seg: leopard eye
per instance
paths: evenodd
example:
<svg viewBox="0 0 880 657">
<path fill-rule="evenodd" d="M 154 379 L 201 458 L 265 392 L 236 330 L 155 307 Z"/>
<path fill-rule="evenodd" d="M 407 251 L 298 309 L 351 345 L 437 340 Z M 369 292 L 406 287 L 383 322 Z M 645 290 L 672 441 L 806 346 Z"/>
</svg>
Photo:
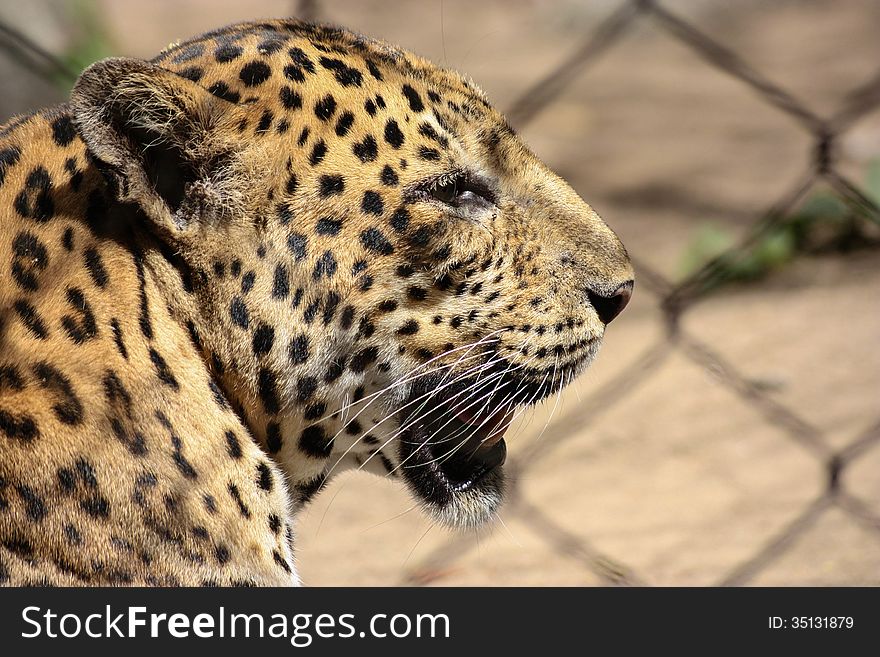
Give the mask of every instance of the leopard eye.
<svg viewBox="0 0 880 657">
<path fill-rule="evenodd" d="M 438 185 L 431 190 L 431 195 L 437 200 L 450 205 L 454 203 L 458 194 L 459 181 L 460 177 L 456 176 L 449 180 Z"/>
<path fill-rule="evenodd" d="M 495 196 L 486 185 L 464 174 L 460 173 L 442 179 L 430 188 L 429 193 L 432 198 L 454 208 L 473 211 L 491 209 L 495 203 Z"/>
</svg>

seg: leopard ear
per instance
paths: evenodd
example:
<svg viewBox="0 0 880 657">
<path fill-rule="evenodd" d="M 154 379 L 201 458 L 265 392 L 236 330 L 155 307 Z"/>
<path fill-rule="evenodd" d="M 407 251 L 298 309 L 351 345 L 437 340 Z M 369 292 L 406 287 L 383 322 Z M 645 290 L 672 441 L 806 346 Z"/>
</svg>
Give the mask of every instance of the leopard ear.
<svg viewBox="0 0 880 657">
<path fill-rule="evenodd" d="M 210 197 L 201 181 L 207 181 L 217 158 L 217 148 L 212 139 L 219 121 L 232 105 L 216 97 L 195 83 L 172 72 L 140 60 L 117 58 L 97 62 L 83 72 L 74 87 L 71 98 L 74 121 L 92 156 L 122 201 L 137 203 L 159 230 L 178 236 L 193 224 L 194 212 L 206 211 L 205 196 Z"/>
</svg>

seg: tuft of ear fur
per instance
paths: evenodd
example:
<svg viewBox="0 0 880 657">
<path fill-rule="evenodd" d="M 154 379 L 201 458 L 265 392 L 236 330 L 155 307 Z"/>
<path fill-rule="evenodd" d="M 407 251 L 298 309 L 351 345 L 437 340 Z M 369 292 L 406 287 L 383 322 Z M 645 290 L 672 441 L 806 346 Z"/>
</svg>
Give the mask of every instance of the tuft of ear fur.
<svg viewBox="0 0 880 657">
<path fill-rule="evenodd" d="M 137 203 L 159 231 L 178 236 L 192 224 L 196 214 L 202 214 L 215 206 L 221 211 L 229 208 L 230 198 L 212 198 L 212 171 L 225 165 L 211 138 L 222 115 L 231 105 L 188 79 L 144 61 L 115 57 L 97 62 L 83 72 L 74 87 L 71 98 L 74 121 L 89 150 L 121 201 Z"/>
</svg>

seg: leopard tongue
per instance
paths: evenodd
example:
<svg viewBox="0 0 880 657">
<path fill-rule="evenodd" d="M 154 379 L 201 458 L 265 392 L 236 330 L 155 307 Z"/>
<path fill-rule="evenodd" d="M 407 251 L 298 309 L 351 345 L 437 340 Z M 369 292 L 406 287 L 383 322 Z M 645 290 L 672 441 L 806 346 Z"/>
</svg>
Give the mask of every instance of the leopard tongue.
<svg viewBox="0 0 880 657">
<path fill-rule="evenodd" d="M 513 410 L 503 411 L 499 411 L 487 417 L 485 413 L 481 414 L 478 410 L 473 410 L 468 409 L 456 414 L 458 420 L 465 424 L 473 426 L 478 428 L 477 434 L 484 436 L 481 440 L 481 447 L 491 447 L 500 441 L 509 425 L 513 416 Z"/>
</svg>

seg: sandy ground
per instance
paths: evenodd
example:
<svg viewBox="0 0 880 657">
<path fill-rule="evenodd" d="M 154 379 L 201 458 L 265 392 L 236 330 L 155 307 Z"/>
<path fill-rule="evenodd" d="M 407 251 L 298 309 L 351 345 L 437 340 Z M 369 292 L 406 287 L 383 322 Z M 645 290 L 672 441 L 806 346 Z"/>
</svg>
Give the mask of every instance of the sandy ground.
<svg viewBox="0 0 880 657">
<path fill-rule="evenodd" d="M 807 258 L 757 284 L 728 290 L 701 302 L 684 316 L 682 329 L 803 423 L 822 445 L 819 456 L 679 347 L 666 346 L 657 298 L 641 285 L 629 310 L 613 325 L 596 366 L 553 404 L 532 411 L 511 433 L 511 458 L 522 465 L 517 496 L 496 525 L 476 537 L 456 535 L 431 525 L 396 483 L 352 473 L 336 480 L 305 513 L 298 528 L 299 564 L 308 585 L 383 585 L 405 583 L 448 585 L 599 585 L 617 581 L 664 585 L 708 585 L 724 581 L 800 518 L 825 488 L 824 455 L 869 434 L 875 436 L 843 472 L 843 489 L 865 511 L 858 517 L 835 506 L 810 515 L 803 528 L 740 583 L 764 585 L 880 585 L 880 262 L 875 251 L 848 257 Z M 809 134 L 788 116 L 766 104 L 740 82 L 720 73 L 644 17 L 624 38 L 578 76 L 555 102 L 520 130 L 532 147 L 602 213 L 638 260 L 674 279 L 681 274 L 682 254 L 698 227 L 710 221 L 738 235 L 806 172 L 812 144 Z M 570 52 L 617 2 L 492 2 L 327 1 L 319 4 L 322 17 L 395 42 L 471 75 L 503 109 Z M 669 0 L 666 4 L 743 56 L 752 66 L 825 117 L 875 74 L 880 57 L 880 4 L 866 0 L 784 2 Z M 103 1 L 101 9 L 121 54 L 149 56 L 175 39 L 234 20 L 291 14 L 293 2 L 120 2 Z M 880 155 L 880 110 L 853 125 L 836 150 L 842 169 L 860 183 L 870 159 Z M 647 353 L 653 366 L 610 396 L 594 397 Z"/>
</svg>

